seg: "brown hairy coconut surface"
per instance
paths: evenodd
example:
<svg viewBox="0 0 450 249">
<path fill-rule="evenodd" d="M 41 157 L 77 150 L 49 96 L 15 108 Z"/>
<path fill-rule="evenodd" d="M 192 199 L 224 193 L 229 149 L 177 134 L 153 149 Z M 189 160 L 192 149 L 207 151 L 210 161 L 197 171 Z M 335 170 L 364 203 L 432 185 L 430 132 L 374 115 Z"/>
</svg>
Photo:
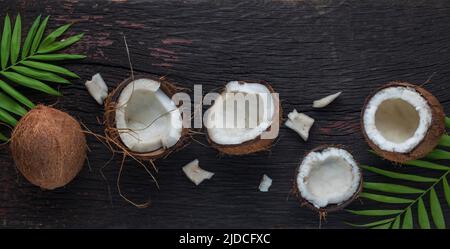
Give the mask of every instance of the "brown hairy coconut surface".
<svg viewBox="0 0 450 249">
<path fill-rule="evenodd" d="M 394 162 L 402 163 L 424 157 L 438 145 L 440 137 L 445 133 L 445 114 L 442 106 L 436 97 L 422 87 L 406 82 L 394 81 L 384 85 L 371 94 L 366 100 L 361 115 L 361 129 L 365 139 L 369 145 L 375 152 L 377 154 L 384 158 Z M 386 151 L 381 149 L 371 141 L 365 131 L 363 118 L 366 107 L 372 96 L 381 90 L 390 87 L 409 87 L 415 89 L 428 103 L 432 112 L 432 122 L 423 140 L 411 151 L 407 153 L 402 153 Z"/>
<path fill-rule="evenodd" d="M 330 204 L 325 207 L 318 208 L 311 203 L 306 199 L 302 197 L 297 184 L 297 177 L 301 164 L 296 168 L 294 178 L 293 188 L 292 192 L 294 195 L 300 202 L 301 206 L 305 206 L 314 211 L 318 212 L 321 218 L 325 218 L 328 213 L 342 210 L 343 209 L 350 204 L 356 199 L 357 199 L 363 188 L 363 173 L 360 168 L 360 181 L 358 189 L 352 196 L 352 197 L 342 203 L 338 204 Z M 318 152 L 330 147 L 338 148 L 343 149 L 349 151 L 346 147 L 342 145 L 321 145 L 304 154 L 305 156 L 312 152 Z M 354 158 L 353 158 L 357 164 L 359 166 L 358 161 Z"/>
<path fill-rule="evenodd" d="M 213 141 L 209 138 L 208 134 L 206 131 L 208 141 L 211 146 L 219 151 L 220 153 L 230 155 L 245 155 L 257 152 L 269 150 L 276 139 L 277 138 L 271 139 L 261 139 L 260 136 L 254 139 L 240 144 L 232 145 L 226 145 L 218 144 Z M 238 82 L 242 83 L 258 83 L 264 85 L 268 88 L 271 93 L 275 93 L 274 89 L 270 84 L 265 81 L 260 80 L 254 81 L 256 80 L 247 80 Z M 273 115 L 278 116 L 278 119 L 274 118 L 274 122 L 276 122 L 280 125 L 282 121 L 282 108 L 280 103 L 278 100 L 278 107 Z M 272 126 L 267 129 L 268 132 L 272 127 Z M 226 90 L 224 89 L 222 93 Z"/>
<path fill-rule="evenodd" d="M 13 131 L 10 145 L 12 154 L 15 164 L 18 169 L 24 176 L 28 180 L 33 184 L 45 189 L 53 189 L 64 186 L 72 180 L 79 172 L 83 167 L 86 156 L 86 150 L 87 148 L 85 136 L 78 122 L 72 117 L 66 113 L 50 107 L 39 105 L 23 116 Z"/>
<path fill-rule="evenodd" d="M 157 77 L 150 75 L 139 75 L 128 78 L 123 81 L 109 94 L 105 100 L 105 106 L 104 121 L 106 138 L 108 143 L 112 143 L 118 148 L 118 152 L 123 153 L 137 159 L 144 160 L 153 160 L 166 157 L 170 154 L 183 148 L 189 143 L 190 132 L 189 128 L 183 127 L 181 137 L 175 145 L 169 148 L 161 148 L 154 151 L 142 153 L 130 150 L 121 140 L 118 129 L 116 128 L 115 119 L 115 114 L 117 107 L 116 105 L 122 91 L 128 84 L 135 80 L 145 78 L 154 80 L 160 82 L 160 89 L 170 98 L 182 89 L 169 81 L 164 77 Z"/>
</svg>

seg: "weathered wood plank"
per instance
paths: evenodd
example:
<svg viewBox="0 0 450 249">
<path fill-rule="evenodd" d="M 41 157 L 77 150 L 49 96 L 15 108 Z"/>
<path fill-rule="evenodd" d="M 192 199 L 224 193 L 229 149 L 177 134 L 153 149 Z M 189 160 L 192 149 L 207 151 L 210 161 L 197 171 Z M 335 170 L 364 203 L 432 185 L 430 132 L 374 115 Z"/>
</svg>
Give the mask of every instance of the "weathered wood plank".
<svg viewBox="0 0 450 249">
<path fill-rule="evenodd" d="M 74 85 L 62 89 L 65 96 L 58 101 L 57 107 L 67 111 L 77 117 L 94 132 L 101 133 L 103 128 L 95 120 L 102 115 L 102 110 L 88 94 L 82 83 L 99 71 L 111 88 L 130 74 L 122 35 L 127 37 L 134 67 L 137 72 L 167 75 L 189 89 L 195 84 L 202 84 L 206 93 L 234 79 L 263 79 L 271 83 L 280 94 L 286 114 L 295 107 L 318 119 L 306 144 L 293 132 L 283 127 L 279 141 L 271 152 L 241 157 L 219 157 L 214 150 L 194 143 L 184 150 L 158 163 L 160 191 L 156 190 L 149 177 L 132 161 L 127 162 L 121 188 L 131 199 L 144 201 L 151 195 L 153 207 L 141 210 L 131 206 L 120 198 L 115 184 L 120 158 L 116 158 L 104 171 L 108 181 L 104 181 L 99 171 L 112 155 L 91 136 L 89 159 L 92 171 L 87 166 L 73 182 L 63 189 L 52 191 L 42 191 L 32 186 L 16 173 L 6 147 L 0 149 L 0 226 L 5 227 L 117 227 L 180 228 L 318 228 L 319 218 L 308 209 L 301 208 L 293 198 L 288 199 L 294 171 L 305 152 L 318 145 L 340 143 L 348 146 L 360 162 L 391 166 L 369 154 L 359 131 L 359 113 L 366 96 L 377 87 L 391 80 L 405 80 L 422 84 L 434 73 L 432 80 L 426 87 L 437 96 L 447 111 L 450 107 L 450 88 L 447 81 L 450 77 L 450 31 L 450 4 L 446 1 L 379 1 L 375 2 L 310 0 L 306 1 L 95 1 L 29 1 L 4 1 L 0 2 L 1 16 L 21 12 L 26 28 L 39 13 L 52 15 L 50 23 L 51 28 L 74 21 L 72 32 L 85 32 L 85 38 L 69 50 L 88 54 L 89 58 L 77 64 L 67 64 L 83 78 L 74 81 Z M 196 188 L 185 178 L 180 167 L 197 157 L 203 167 L 216 173 L 213 179 Z M 313 100 L 340 90 L 344 92 L 334 104 L 322 110 L 312 110 L 311 105 Z M 355 221 L 355 217 L 342 212 L 329 215 L 325 228 L 344 228 L 343 221 Z M 270 175 L 275 181 L 269 193 L 261 193 L 256 190 L 262 173 Z M 34 99 L 50 105 L 57 100 L 26 89 L 25 93 Z M 365 179 L 385 180 L 368 172 Z M 373 203 L 365 202 L 365 207 L 376 207 Z M 444 208 L 446 217 L 450 217 L 450 209 Z M 354 203 L 355 208 L 361 207 L 360 203 Z M 200 135 L 197 139 L 204 142 L 204 138 Z"/>
</svg>

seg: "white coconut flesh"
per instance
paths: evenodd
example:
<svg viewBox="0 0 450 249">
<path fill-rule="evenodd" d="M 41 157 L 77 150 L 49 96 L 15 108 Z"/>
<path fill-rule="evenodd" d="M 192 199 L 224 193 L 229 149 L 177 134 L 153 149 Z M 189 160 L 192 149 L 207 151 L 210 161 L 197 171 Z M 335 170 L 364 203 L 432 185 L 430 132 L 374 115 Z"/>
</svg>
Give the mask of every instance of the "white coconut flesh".
<svg viewBox="0 0 450 249">
<path fill-rule="evenodd" d="M 214 103 L 205 115 L 205 125 L 207 129 L 209 137 L 214 143 L 222 145 L 237 145 L 254 139 L 259 136 L 271 126 L 274 119 L 275 111 L 275 100 L 270 91 L 265 85 L 258 83 L 240 83 L 237 81 L 232 81 L 227 84 L 224 92 L 216 99 Z"/>
<path fill-rule="evenodd" d="M 302 197 L 319 209 L 331 204 L 340 204 L 350 199 L 358 191 L 361 178 L 360 170 L 352 155 L 345 150 L 338 148 L 331 147 L 320 151 L 309 153 L 302 162 L 297 177 L 297 185 Z"/>
<path fill-rule="evenodd" d="M 182 118 L 181 113 L 175 104 L 160 88 L 160 82 L 149 79 L 138 79 L 129 83 L 122 91 L 119 97 L 117 105 L 115 121 L 121 140 L 130 150 L 141 153 L 154 151 L 163 148 L 169 148 L 175 145 L 181 137 L 182 129 Z"/>
<path fill-rule="evenodd" d="M 378 147 L 383 150 L 391 152 L 404 153 L 410 152 L 423 140 L 427 133 L 432 121 L 432 112 L 428 103 L 415 89 L 408 87 L 390 87 L 377 92 L 369 101 L 364 112 L 363 119 L 365 132 L 370 140 Z"/>
</svg>

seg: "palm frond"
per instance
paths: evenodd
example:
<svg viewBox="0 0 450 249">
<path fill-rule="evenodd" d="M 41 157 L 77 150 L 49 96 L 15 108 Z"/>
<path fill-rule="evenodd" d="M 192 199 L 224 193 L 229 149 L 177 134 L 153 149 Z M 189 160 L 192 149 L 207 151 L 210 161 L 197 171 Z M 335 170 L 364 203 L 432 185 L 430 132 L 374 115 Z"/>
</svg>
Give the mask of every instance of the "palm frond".
<svg viewBox="0 0 450 249">
<path fill-rule="evenodd" d="M 404 163 L 404 167 L 408 166 L 426 169 L 441 173 L 440 177 L 436 178 L 420 175 L 416 175 L 401 173 L 394 171 L 386 170 L 371 166 L 364 165 L 360 166 L 364 169 L 383 176 L 394 181 L 397 180 L 408 181 L 412 183 L 420 182 L 423 183 L 431 183 L 427 189 L 421 189 L 397 183 L 367 182 L 363 184 L 364 190 L 359 196 L 380 203 L 388 203 L 397 205 L 406 204 L 402 209 L 397 208 L 378 210 L 347 210 L 353 214 L 363 216 L 370 216 L 387 217 L 384 219 L 363 224 L 356 224 L 346 223 L 352 226 L 381 229 L 410 229 L 415 227 L 415 225 L 422 229 L 429 229 L 433 226 L 439 229 L 446 228 L 445 219 L 442 206 L 436 191 L 436 186 L 442 182 L 444 198 L 449 208 L 450 206 L 450 188 L 447 177 L 450 173 L 450 167 L 437 162 L 421 159 L 423 160 L 414 160 Z M 450 159 L 450 152 L 442 149 L 434 149 L 425 158 L 436 160 L 441 160 Z M 445 146 L 450 145 L 450 137 L 444 134 L 440 141 L 440 146 Z M 405 194 L 417 196 L 414 198 L 406 198 L 398 196 Z M 366 191 L 374 191 L 388 193 L 388 195 L 368 192 Z M 446 125 L 450 128 L 450 119 L 446 117 Z M 430 201 L 426 202 L 427 198 Z"/>
<path fill-rule="evenodd" d="M 33 108 L 35 104 L 11 86 L 11 82 L 29 88 L 46 93 L 51 95 L 60 96 L 60 92 L 49 86 L 47 83 L 69 84 L 70 82 L 62 76 L 66 76 L 74 78 L 79 78 L 79 76 L 63 67 L 51 64 L 50 63 L 54 61 L 82 59 L 86 56 L 77 54 L 53 53 L 56 51 L 62 50 L 79 41 L 83 36 L 83 34 L 74 35 L 65 39 L 58 40 L 71 26 L 71 24 L 67 24 L 60 27 L 51 32 L 45 37 L 45 33 L 49 19 L 49 15 L 42 20 L 40 15 L 36 18 L 28 31 L 25 39 L 22 45 L 22 20 L 19 13 L 14 20 L 14 26 L 11 25 L 11 19 L 9 15 L 5 16 L 3 25 L 3 29 L 1 33 L 0 50 L 0 122 L 13 126 L 18 122 L 13 115 L 22 116 L 26 114 L 28 108 Z M 0 133 L 0 140 L 4 140 L 5 136 Z"/>
</svg>

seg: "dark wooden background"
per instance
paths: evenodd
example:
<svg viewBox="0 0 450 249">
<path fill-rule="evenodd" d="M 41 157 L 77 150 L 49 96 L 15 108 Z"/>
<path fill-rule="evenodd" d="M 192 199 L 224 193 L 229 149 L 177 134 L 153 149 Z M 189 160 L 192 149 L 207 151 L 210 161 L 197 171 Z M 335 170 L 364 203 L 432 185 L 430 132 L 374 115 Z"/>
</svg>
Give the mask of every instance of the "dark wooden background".
<svg viewBox="0 0 450 249">
<path fill-rule="evenodd" d="M 319 228 L 319 218 L 314 212 L 300 206 L 294 198 L 288 199 L 294 171 L 305 152 L 321 144 L 343 144 L 348 146 L 360 162 L 408 172 L 427 173 L 420 170 L 395 167 L 369 154 L 359 129 L 359 116 L 365 97 L 377 87 L 392 80 L 404 80 L 422 84 L 434 73 L 432 80 L 426 86 L 442 103 L 448 112 L 450 107 L 450 1 L 411 1 L 308 0 L 300 1 L 90 1 L 10 0 L 0 2 L 0 15 L 21 13 L 27 31 L 37 14 L 52 15 L 49 24 L 51 29 L 69 22 L 75 22 L 71 32 L 85 32 L 85 38 L 69 50 L 89 55 L 86 60 L 66 65 L 81 76 L 72 86 L 61 88 L 65 96 L 58 100 L 57 106 L 73 115 L 98 134 L 103 132 L 96 119 L 102 116 L 102 109 L 87 93 L 83 82 L 99 71 L 111 89 L 130 74 L 122 34 L 127 36 L 135 72 L 167 75 L 189 89 L 195 84 L 203 84 L 204 91 L 208 92 L 236 79 L 262 79 L 270 82 L 280 94 L 285 114 L 295 108 L 315 118 L 316 122 L 306 143 L 295 133 L 285 127 L 281 128 L 279 141 L 271 152 L 240 157 L 223 157 L 211 148 L 195 143 L 165 160 L 158 161 L 160 191 L 156 188 L 142 168 L 132 161 L 127 161 L 121 187 L 128 197 L 136 201 L 152 200 L 151 208 L 137 209 L 121 199 L 115 186 L 120 160 L 119 156 L 104 170 L 107 180 L 103 180 L 99 170 L 111 156 L 108 150 L 93 137 L 89 137 L 89 162 L 76 179 L 64 188 L 53 191 L 43 191 L 31 185 L 16 172 L 7 147 L 0 147 L 0 227 L 18 228 Z M 184 175 L 180 168 L 195 158 L 199 159 L 202 167 L 217 174 L 196 188 Z M 345 228 L 344 221 L 363 222 L 368 220 L 342 212 L 328 215 L 324 228 Z M 337 91 L 344 91 L 340 98 L 329 107 L 319 110 L 312 110 L 311 101 Z M 264 172 L 274 179 L 269 193 L 258 192 L 257 187 Z M 24 92 L 37 102 L 52 104 L 57 100 L 32 91 Z M 382 208 L 369 201 L 355 201 L 351 208 Z M 383 181 L 387 179 L 365 172 L 365 179 Z M 448 225 L 450 221 L 450 211 L 442 201 Z M 199 141 L 205 141 L 204 137 L 196 136 Z"/>
</svg>

